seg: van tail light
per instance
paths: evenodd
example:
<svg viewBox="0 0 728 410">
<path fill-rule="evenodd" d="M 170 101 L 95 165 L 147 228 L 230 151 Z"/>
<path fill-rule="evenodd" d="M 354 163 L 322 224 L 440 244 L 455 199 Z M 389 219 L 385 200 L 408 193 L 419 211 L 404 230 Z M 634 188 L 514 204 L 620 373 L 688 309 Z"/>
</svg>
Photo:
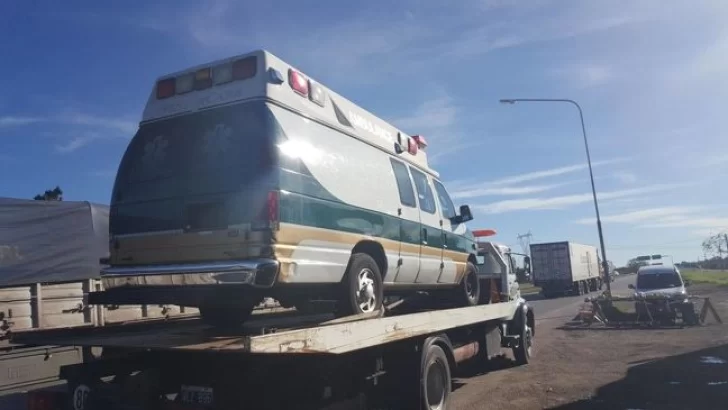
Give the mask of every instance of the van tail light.
<svg viewBox="0 0 728 410">
<path fill-rule="evenodd" d="M 272 229 L 277 230 L 279 222 L 279 195 L 278 191 L 270 191 L 267 195 L 265 204 L 259 215 L 257 222 L 254 226 L 254 229 Z"/>
<path fill-rule="evenodd" d="M 279 222 L 279 196 L 277 191 L 270 191 L 268 195 L 266 203 L 267 217 L 270 222 L 275 223 Z"/>
</svg>

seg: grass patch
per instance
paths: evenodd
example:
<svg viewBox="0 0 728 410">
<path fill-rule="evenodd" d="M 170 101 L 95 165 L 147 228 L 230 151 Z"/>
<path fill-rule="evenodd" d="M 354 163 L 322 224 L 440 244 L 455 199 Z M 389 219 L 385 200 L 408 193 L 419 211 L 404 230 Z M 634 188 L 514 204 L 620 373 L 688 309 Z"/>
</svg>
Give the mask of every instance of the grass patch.
<svg viewBox="0 0 728 410">
<path fill-rule="evenodd" d="M 520 283 L 519 286 L 520 292 L 523 294 L 530 294 L 537 293 L 541 291 L 541 288 L 535 286 L 531 283 Z"/>
<path fill-rule="evenodd" d="M 697 270 L 680 270 L 681 273 L 684 279 L 689 280 L 695 284 L 710 284 L 722 286 L 728 286 L 728 271 Z"/>
</svg>

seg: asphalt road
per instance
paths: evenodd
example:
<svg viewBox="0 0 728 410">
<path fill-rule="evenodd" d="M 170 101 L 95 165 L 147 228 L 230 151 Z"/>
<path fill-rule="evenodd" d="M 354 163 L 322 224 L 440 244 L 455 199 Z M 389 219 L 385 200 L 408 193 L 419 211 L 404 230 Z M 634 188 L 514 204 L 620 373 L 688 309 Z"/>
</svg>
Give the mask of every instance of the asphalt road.
<svg viewBox="0 0 728 410">
<path fill-rule="evenodd" d="M 539 294 L 524 295 L 524 298 L 533 306 L 537 319 L 547 316 L 551 313 L 567 309 L 572 306 L 575 316 L 579 303 L 583 301 L 586 296 L 596 296 L 599 292 L 593 292 L 588 295 L 582 296 L 570 296 L 547 299 L 545 299 Z M 618 276 L 611 284 L 612 294 L 629 293 L 628 284 L 633 284 L 637 275 Z"/>
</svg>

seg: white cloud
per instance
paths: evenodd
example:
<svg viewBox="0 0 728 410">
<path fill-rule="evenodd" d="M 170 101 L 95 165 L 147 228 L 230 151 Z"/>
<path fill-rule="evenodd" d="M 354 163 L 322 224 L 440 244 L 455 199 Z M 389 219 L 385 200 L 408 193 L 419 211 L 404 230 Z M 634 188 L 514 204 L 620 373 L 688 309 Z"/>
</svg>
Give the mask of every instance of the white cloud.
<svg viewBox="0 0 728 410">
<path fill-rule="evenodd" d="M 426 100 L 415 108 L 410 114 L 389 120 L 392 124 L 408 133 L 422 135 L 437 149 L 428 152 L 428 159 L 430 163 L 435 163 L 447 156 L 475 146 L 481 145 L 483 141 L 466 141 L 458 134 L 453 132 L 453 126 L 457 121 L 458 110 L 451 98 L 443 91 L 440 96 Z"/>
<path fill-rule="evenodd" d="M 496 186 L 455 191 L 450 194 L 452 198 L 462 199 L 487 196 L 498 196 L 521 195 L 531 194 L 543 192 L 571 183 L 572 182 L 566 182 L 562 183 L 524 186 Z"/>
<path fill-rule="evenodd" d="M 437 98 L 427 100 L 416 107 L 413 113 L 409 115 L 392 119 L 392 124 L 405 131 L 417 133 L 417 129 L 425 129 L 429 130 L 443 128 L 451 126 L 455 121 L 457 114 L 457 108 L 453 103 L 451 98 L 445 94 Z"/>
<path fill-rule="evenodd" d="M 512 184 L 530 181 L 550 177 L 559 176 L 583 170 L 589 168 L 587 163 L 572 165 L 537 171 L 501 178 L 493 181 L 489 181 L 489 184 L 498 185 Z M 596 167 L 606 165 L 622 162 L 627 160 L 630 158 L 623 157 L 621 158 L 617 158 L 592 162 L 592 167 Z"/>
<path fill-rule="evenodd" d="M 138 124 L 134 121 L 93 115 L 85 113 L 65 113 L 61 114 L 40 116 L 6 116 L 0 117 L 0 127 L 18 127 L 41 123 L 47 123 L 85 126 L 103 128 L 114 130 L 129 136 L 135 132 Z"/>
<path fill-rule="evenodd" d="M 50 124 L 55 129 L 51 132 L 41 132 L 37 135 L 45 135 L 55 138 L 63 138 L 64 142 L 55 144 L 55 151 L 62 154 L 69 154 L 98 140 L 112 138 L 131 138 L 137 130 L 137 123 L 121 118 L 113 118 L 93 115 L 86 113 L 76 112 L 39 116 L 8 116 L 0 117 L 0 128 L 21 127 L 36 124 Z"/>
<path fill-rule="evenodd" d="M 75 125 L 81 125 L 99 127 L 112 129 L 124 134 L 128 137 L 131 137 L 136 131 L 138 126 L 136 122 L 128 120 L 124 120 L 115 118 L 102 117 L 81 113 L 77 113 L 64 116 L 57 117 L 57 121 Z"/>
<path fill-rule="evenodd" d="M 593 197 L 591 193 L 585 193 L 581 194 L 576 194 L 552 197 L 543 197 L 505 200 L 482 205 L 476 205 L 475 208 L 485 213 L 492 214 L 516 211 L 531 210 L 563 209 L 569 207 L 586 203 L 593 201 Z M 648 193 L 669 190 L 675 188 L 681 184 L 664 184 L 624 190 L 597 193 L 598 199 L 608 199 L 629 197 Z"/>
<path fill-rule="evenodd" d="M 26 116 L 0 116 L 0 127 L 10 127 L 27 125 L 43 121 L 43 118 L 38 117 Z"/>
<path fill-rule="evenodd" d="M 728 217 L 717 216 L 713 217 L 701 216 L 678 216 L 668 219 L 660 220 L 642 225 L 642 227 L 653 228 L 703 228 L 712 229 L 716 231 L 728 229 Z"/>
<path fill-rule="evenodd" d="M 62 154 L 66 154 L 74 152 L 83 147 L 86 146 L 100 137 L 90 134 L 82 136 L 77 136 L 66 142 L 62 144 L 57 144 L 55 147 L 57 152 Z"/>
<path fill-rule="evenodd" d="M 530 185 L 524 186 L 519 184 L 542 179 L 561 176 L 573 173 L 587 169 L 588 165 L 584 163 L 536 171 L 504 177 L 486 182 L 475 180 L 460 180 L 448 182 L 448 186 L 454 198 L 469 198 L 485 196 L 508 195 L 522 195 L 543 192 L 576 182 L 575 181 L 559 182 L 548 184 Z M 626 157 L 605 160 L 593 161 L 591 166 L 595 167 L 617 163 L 630 159 Z"/>
<path fill-rule="evenodd" d="M 692 230 L 690 231 L 690 235 L 705 238 L 712 236 L 717 234 L 726 232 L 726 229 L 720 229 L 700 228 L 702 229 L 698 229 Z"/>
<path fill-rule="evenodd" d="M 637 176 L 633 173 L 625 171 L 619 171 L 612 173 L 612 177 L 616 179 L 620 182 L 624 184 L 633 184 L 637 182 L 638 180 Z"/>
<path fill-rule="evenodd" d="M 658 219 L 667 220 L 671 218 L 680 218 L 682 215 L 695 213 L 706 208 L 703 206 L 671 206 L 636 210 L 618 214 L 602 216 L 601 218 L 602 222 L 619 223 L 632 223 Z M 576 223 L 590 225 L 595 223 L 595 218 L 583 218 L 576 221 Z"/>
<path fill-rule="evenodd" d="M 604 85 L 614 78 L 614 67 L 592 63 L 581 63 L 579 64 L 573 64 L 560 67 L 553 70 L 553 74 L 565 83 L 577 88 L 584 89 Z"/>
</svg>

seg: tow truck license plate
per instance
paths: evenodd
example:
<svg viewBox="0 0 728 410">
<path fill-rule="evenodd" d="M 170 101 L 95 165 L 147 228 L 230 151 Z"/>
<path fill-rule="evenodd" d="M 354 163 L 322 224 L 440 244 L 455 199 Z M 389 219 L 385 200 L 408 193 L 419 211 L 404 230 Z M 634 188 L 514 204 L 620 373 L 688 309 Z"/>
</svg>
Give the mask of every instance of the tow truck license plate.
<svg viewBox="0 0 728 410">
<path fill-rule="evenodd" d="M 197 386 L 182 385 L 180 391 L 182 403 L 192 405 L 199 405 L 208 407 L 213 405 L 213 388 L 209 387 Z"/>
</svg>

